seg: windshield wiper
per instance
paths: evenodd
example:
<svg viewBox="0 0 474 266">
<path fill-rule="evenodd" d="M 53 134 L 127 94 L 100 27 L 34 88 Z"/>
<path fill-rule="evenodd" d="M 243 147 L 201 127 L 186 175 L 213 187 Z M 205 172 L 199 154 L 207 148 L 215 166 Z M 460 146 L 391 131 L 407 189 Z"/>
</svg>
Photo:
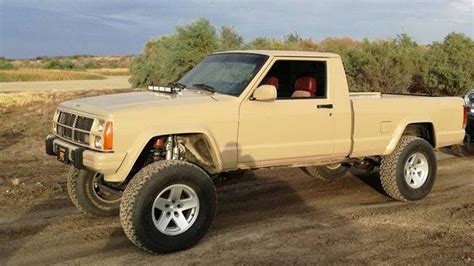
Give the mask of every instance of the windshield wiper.
<svg viewBox="0 0 474 266">
<path fill-rule="evenodd" d="M 199 89 L 203 89 L 209 92 L 214 93 L 216 92 L 215 88 L 209 85 L 202 83 L 196 83 L 198 84 L 193 84 L 192 86 L 197 88 Z"/>
</svg>

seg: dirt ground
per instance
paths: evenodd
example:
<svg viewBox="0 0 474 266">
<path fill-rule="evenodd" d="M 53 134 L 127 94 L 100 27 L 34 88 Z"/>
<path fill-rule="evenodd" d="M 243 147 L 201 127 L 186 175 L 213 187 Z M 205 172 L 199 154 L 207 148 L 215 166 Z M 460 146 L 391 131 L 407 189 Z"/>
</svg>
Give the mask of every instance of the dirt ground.
<svg viewBox="0 0 474 266">
<path fill-rule="evenodd" d="M 60 93 L 46 104 L 40 101 L 21 106 L 0 107 L 0 265 L 65 263 L 70 264 L 184 264 L 243 264 L 266 263 L 305 264 L 309 263 L 334 264 L 474 264 L 474 158 L 456 158 L 439 153 L 439 174 L 432 193 L 424 200 L 408 203 L 395 202 L 383 193 L 376 175 L 365 175 L 354 172 L 332 183 L 311 178 L 298 169 L 265 169 L 216 182 L 219 204 L 215 223 L 205 238 L 192 249 L 176 253 L 156 256 L 143 252 L 132 245 L 122 231 L 118 218 L 92 218 L 78 212 L 67 197 L 65 182 L 68 168 L 44 154 L 43 138 L 50 131 L 52 114 L 57 103 L 69 98 L 113 92 L 114 91 Z"/>
</svg>

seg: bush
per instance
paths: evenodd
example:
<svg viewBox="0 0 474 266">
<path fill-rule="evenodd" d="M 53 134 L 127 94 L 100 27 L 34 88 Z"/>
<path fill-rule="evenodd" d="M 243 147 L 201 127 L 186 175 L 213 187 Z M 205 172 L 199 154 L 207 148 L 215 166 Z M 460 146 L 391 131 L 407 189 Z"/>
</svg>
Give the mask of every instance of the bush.
<svg viewBox="0 0 474 266">
<path fill-rule="evenodd" d="M 72 61 L 68 59 L 64 60 L 54 59 L 47 59 L 45 63 L 44 64 L 43 68 L 48 69 L 52 69 L 71 70 L 76 69 L 77 67 Z"/>
<path fill-rule="evenodd" d="M 0 57 L 0 69 L 4 70 L 13 69 L 15 68 L 13 64 L 10 61 L 3 57 Z"/>
<path fill-rule="evenodd" d="M 132 75 L 130 79 L 132 86 L 140 87 L 155 84 L 161 84 L 165 85 L 178 79 L 206 56 L 218 49 L 219 42 L 216 33 L 215 29 L 207 20 L 201 19 L 189 25 L 182 27 L 177 27 L 176 34 L 161 37 L 148 42 L 145 46 L 143 55 L 136 57 L 132 62 L 130 66 L 130 71 Z"/>
<path fill-rule="evenodd" d="M 86 62 L 81 65 L 80 64 L 80 68 L 85 69 L 97 69 L 101 68 L 100 64 L 96 63 L 98 62 L 90 61 L 88 61 Z"/>
<path fill-rule="evenodd" d="M 445 37 L 444 41 L 440 43 L 436 42 L 430 47 L 429 52 L 425 54 L 424 62 L 421 73 L 416 77 L 416 81 L 413 85 L 414 90 L 432 94 L 447 95 L 463 95 L 474 86 L 474 41 L 463 34 L 456 33 L 452 33 Z"/>
<path fill-rule="evenodd" d="M 302 38 L 296 33 L 292 33 L 281 39 L 258 37 L 245 44 L 242 37 L 231 27 L 222 27 L 218 37 L 214 27 L 206 20 L 200 19 L 192 24 L 177 28 L 175 34 L 151 40 L 145 46 L 143 54 L 135 58 L 130 65 L 131 83 L 138 87 L 154 84 L 160 84 L 165 85 L 178 79 L 209 53 L 219 50 L 250 49 L 289 50 L 332 52 L 340 55 L 345 68 L 349 85 L 351 91 L 375 91 L 395 93 L 423 93 L 439 95 L 461 95 L 474 86 L 474 43 L 472 39 L 462 34 L 456 33 L 451 33 L 440 43 L 436 42 L 431 45 L 419 45 L 406 34 L 399 35 L 392 39 L 386 40 L 371 41 L 367 40 L 357 41 L 350 38 L 327 38 L 320 42 Z"/>
</svg>

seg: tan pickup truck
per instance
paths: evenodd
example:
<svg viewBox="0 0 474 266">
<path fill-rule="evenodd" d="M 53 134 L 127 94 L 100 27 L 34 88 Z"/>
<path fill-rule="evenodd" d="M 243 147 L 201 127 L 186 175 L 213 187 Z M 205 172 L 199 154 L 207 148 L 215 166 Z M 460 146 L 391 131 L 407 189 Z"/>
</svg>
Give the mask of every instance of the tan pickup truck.
<svg viewBox="0 0 474 266">
<path fill-rule="evenodd" d="M 429 193 L 433 185 L 437 170 L 434 149 L 445 146 L 461 143 L 464 137 L 465 111 L 462 98 L 412 96 L 375 93 L 350 93 L 340 57 L 336 54 L 284 51 L 234 51 L 211 54 L 176 82 L 165 87 L 153 86 L 146 91 L 101 96 L 61 102 L 54 117 L 53 133 L 46 138 L 46 152 L 73 166 L 68 179 L 68 191 L 73 203 L 81 210 L 89 215 L 102 216 L 119 214 L 124 231 L 133 243 L 145 250 L 155 253 L 176 251 L 190 247 L 198 242 L 210 227 L 216 211 L 216 193 L 212 178 L 220 174 L 237 170 L 279 166 L 300 167 L 310 175 L 326 178 L 331 178 L 345 174 L 350 166 L 366 170 L 379 169 L 381 182 L 387 194 L 397 200 L 408 201 L 421 199 Z"/>
</svg>

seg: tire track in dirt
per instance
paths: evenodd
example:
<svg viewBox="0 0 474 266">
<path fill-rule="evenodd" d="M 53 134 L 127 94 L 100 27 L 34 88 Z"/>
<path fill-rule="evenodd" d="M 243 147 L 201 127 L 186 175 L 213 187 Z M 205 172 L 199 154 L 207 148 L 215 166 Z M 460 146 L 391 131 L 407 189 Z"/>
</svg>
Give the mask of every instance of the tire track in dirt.
<svg viewBox="0 0 474 266">
<path fill-rule="evenodd" d="M 0 231 L 0 264 L 24 264 L 79 263 L 102 264 L 149 263 L 164 262 L 168 264 L 187 263 L 298 263 L 411 263 L 415 260 L 425 263 L 463 263 L 474 257 L 473 238 L 474 196 L 472 192 L 474 184 L 473 158 L 456 159 L 439 161 L 439 174 L 432 194 L 423 201 L 407 203 L 394 202 L 377 190 L 377 180 L 366 176 L 356 177 L 349 175 L 334 182 L 325 182 L 308 177 L 298 169 L 259 170 L 235 179 L 225 180 L 217 184 L 219 201 L 218 213 L 213 227 L 203 241 L 192 249 L 172 254 L 153 256 L 136 249 L 125 237 L 117 218 L 93 218 L 80 214 L 66 198 L 41 202 L 25 208 L 1 207 Z"/>
</svg>

